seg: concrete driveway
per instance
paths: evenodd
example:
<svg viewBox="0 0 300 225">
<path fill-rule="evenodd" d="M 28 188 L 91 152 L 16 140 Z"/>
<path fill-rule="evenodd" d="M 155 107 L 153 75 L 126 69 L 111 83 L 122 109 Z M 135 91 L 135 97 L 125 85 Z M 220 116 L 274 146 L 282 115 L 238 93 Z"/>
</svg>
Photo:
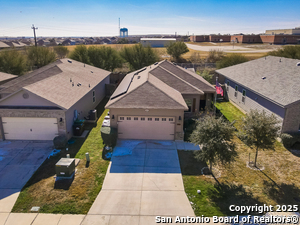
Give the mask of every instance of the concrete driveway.
<svg viewBox="0 0 300 225">
<path fill-rule="evenodd" d="M 170 217 L 183 216 L 195 216 L 184 190 L 182 178 L 177 151 L 176 143 L 171 141 L 137 141 L 119 140 L 117 147 L 130 147 L 132 151 L 132 155 L 117 156 L 113 156 L 103 184 L 102 189 L 84 220 L 82 225 L 93 224 L 106 224 L 110 225 L 117 224 L 143 225 L 156 224 L 155 219 L 156 216 L 166 216 Z"/>
<path fill-rule="evenodd" d="M 18 197 L 20 191 L 34 173 L 44 161 L 53 149 L 53 141 L 45 141 L 41 142 L 35 141 L 4 141 L 0 143 L 0 213 L 6 213 L 10 212 L 14 205 Z"/>
</svg>

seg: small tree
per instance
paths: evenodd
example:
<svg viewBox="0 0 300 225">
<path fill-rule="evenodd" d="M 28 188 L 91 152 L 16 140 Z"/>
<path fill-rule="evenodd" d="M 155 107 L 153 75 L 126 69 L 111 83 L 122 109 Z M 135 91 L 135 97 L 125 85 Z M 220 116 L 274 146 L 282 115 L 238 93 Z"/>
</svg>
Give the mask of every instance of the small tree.
<svg viewBox="0 0 300 225">
<path fill-rule="evenodd" d="M 64 46 L 60 45 L 57 46 L 56 47 L 55 45 L 54 50 L 58 57 L 59 58 L 61 59 L 66 57 L 69 52 L 68 48 Z"/>
<path fill-rule="evenodd" d="M 189 52 L 189 50 L 187 46 L 184 42 L 172 42 L 174 43 L 170 43 L 167 47 L 167 53 L 170 55 L 178 62 L 182 54 Z"/>
<path fill-rule="evenodd" d="M 122 58 L 120 57 L 118 51 L 110 47 L 104 47 L 106 46 L 98 47 L 92 46 L 88 48 L 88 52 L 89 60 L 93 66 L 107 70 L 113 72 L 115 68 L 122 67 Z"/>
<path fill-rule="evenodd" d="M 224 57 L 224 55 L 223 51 L 217 50 L 210 50 L 208 55 L 206 59 L 206 62 L 209 63 L 215 63 L 220 60 Z"/>
<path fill-rule="evenodd" d="M 78 47 L 77 45 L 72 53 L 71 51 L 70 58 L 83 63 L 90 64 L 90 62 L 88 54 L 88 50 L 86 46 L 84 45 L 78 45 Z"/>
<path fill-rule="evenodd" d="M 212 83 L 213 74 L 212 76 L 208 70 L 203 70 L 202 72 L 198 71 L 200 72 L 197 71 L 197 73 L 207 81 L 210 83 Z"/>
<path fill-rule="evenodd" d="M 128 44 L 129 42 L 127 38 L 122 38 L 118 40 L 117 43 L 118 44 Z"/>
<path fill-rule="evenodd" d="M 190 57 L 189 60 L 191 63 L 202 63 L 203 60 L 201 59 L 200 54 L 200 53 L 193 52 Z"/>
<path fill-rule="evenodd" d="M 277 137 L 278 137 L 280 128 L 278 119 L 273 114 L 267 115 L 265 111 L 260 112 L 257 110 L 251 110 L 243 119 L 243 123 L 242 127 L 243 129 L 241 133 L 241 137 L 245 142 L 248 146 L 256 148 L 256 152 L 254 166 L 256 167 L 258 153 L 259 149 L 268 149 L 273 148 Z"/>
<path fill-rule="evenodd" d="M 30 47 L 27 52 L 27 57 L 31 64 L 31 66 L 34 66 L 38 68 L 42 67 L 49 64 L 50 63 L 55 61 L 56 60 L 56 56 L 55 54 L 50 48 L 46 47 Z"/>
<path fill-rule="evenodd" d="M 132 70 L 137 70 L 150 65 L 158 61 L 159 61 L 159 57 L 156 51 L 153 50 L 150 46 L 146 47 L 143 47 L 142 44 L 137 44 L 131 47 L 125 47 L 121 49 L 120 54 L 123 59 L 128 62 L 131 69 Z"/>
<path fill-rule="evenodd" d="M 217 62 L 217 68 L 219 69 L 231 66 L 242 63 L 247 62 L 248 60 L 244 55 L 238 54 L 231 54 L 233 55 L 228 55 L 224 57 Z"/>
<path fill-rule="evenodd" d="M 212 165 L 218 160 L 223 164 L 229 163 L 233 161 L 237 154 L 235 150 L 235 145 L 233 141 L 232 141 L 235 129 L 232 125 L 227 122 L 221 117 L 217 119 L 212 116 L 206 116 L 198 121 L 196 128 L 191 135 L 190 141 L 200 146 L 201 150 L 195 152 L 195 158 L 199 160 L 204 160 L 209 162 L 210 167 L 210 171 L 212 174 Z"/>
<path fill-rule="evenodd" d="M 13 50 L 7 51 L 2 52 L 0 55 L 0 71 L 7 73 L 16 75 L 20 75 L 24 74 L 27 70 L 27 61 L 25 56 L 16 50 L 14 48 Z"/>
</svg>

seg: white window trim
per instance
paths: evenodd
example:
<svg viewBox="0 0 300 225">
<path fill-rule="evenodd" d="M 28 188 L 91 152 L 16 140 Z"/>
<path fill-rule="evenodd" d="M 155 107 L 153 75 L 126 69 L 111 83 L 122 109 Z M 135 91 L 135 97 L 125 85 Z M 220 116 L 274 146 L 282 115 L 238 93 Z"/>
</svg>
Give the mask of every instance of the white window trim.
<svg viewBox="0 0 300 225">
<path fill-rule="evenodd" d="M 234 95 L 236 99 L 238 96 L 238 85 L 235 85 L 235 92 Z M 236 91 L 236 89 L 237 89 L 237 90 Z"/>
<path fill-rule="evenodd" d="M 246 89 L 243 89 L 242 92 L 242 101 L 245 105 L 246 97 L 246 93 L 247 93 Z M 245 91 L 245 95 L 243 94 Z M 244 98 L 244 102 L 243 100 Z"/>
</svg>

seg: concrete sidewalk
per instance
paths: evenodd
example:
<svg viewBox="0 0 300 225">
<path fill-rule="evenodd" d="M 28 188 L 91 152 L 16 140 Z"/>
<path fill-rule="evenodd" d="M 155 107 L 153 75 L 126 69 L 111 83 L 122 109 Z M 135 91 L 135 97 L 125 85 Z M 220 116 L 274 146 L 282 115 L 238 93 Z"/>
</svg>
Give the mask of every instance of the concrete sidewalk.
<svg viewBox="0 0 300 225">
<path fill-rule="evenodd" d="M 86 216 L 87 215 L 69 215 L 53 214 L 31 213 L 0 213 L 0 225 L 80 225 Z"/>
</svg>

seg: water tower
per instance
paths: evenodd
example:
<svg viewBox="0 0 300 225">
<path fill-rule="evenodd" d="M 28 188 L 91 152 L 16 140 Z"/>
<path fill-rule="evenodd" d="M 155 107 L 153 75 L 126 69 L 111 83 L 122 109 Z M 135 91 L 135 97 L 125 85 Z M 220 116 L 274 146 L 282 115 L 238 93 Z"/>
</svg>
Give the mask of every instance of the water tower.
<svg viewBox="0 0 300 225">
<path fill-rule="evenodd" d="M 126 28 L 120 28 L 120 17 L 119 20 L 119 26 L 120 38 L 123 38 L 128 37 L 128 29 Z"/>
<path fill-rule="evenodd" d="M 120 36 L 121 38 L 125 38 L 128 37 L 128 29 L 126 28 L 120 28 Z"/>
</svg>

